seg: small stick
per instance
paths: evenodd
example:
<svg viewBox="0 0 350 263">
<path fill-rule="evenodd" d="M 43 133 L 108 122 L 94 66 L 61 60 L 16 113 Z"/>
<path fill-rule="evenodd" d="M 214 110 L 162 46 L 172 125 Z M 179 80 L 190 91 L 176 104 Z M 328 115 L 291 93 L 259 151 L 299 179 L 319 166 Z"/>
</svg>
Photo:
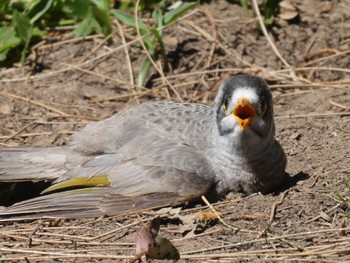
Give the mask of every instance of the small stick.
<svg viewBox="0 0 350 263">
<path fill-rule="evenodd" d="M 137 33 L 140 39 L 139 43 L 140 42 L 148 58 L 154 67 L 157 71 L 162 77 L 166 83 L 174 93 L 180 102 L 184 102 L 183 101 L 181 97 L 174 87 L 171 84 L 162 72 L 158 67 L 154 60 L 152 58 L 148 51 L 146 46 L 145 45 L 141 35 L 138 23 L 138 9 L 140 1 L 141 0 L 137 0 L 136 2 L 134 15 L 135 19 L 135 25 Z"/>
<path fill-rule="evenodd" d="M 269 221 L 267 225 L 264 230 L 260 232 L 258 236 L 255 238 L 258 239 L 262 237 L 262 236 L 267 234 L 267 231 L 270 227 L 273 222 L 273 221 L 275 217 L 277 206 L 281 205 L 283 202 L 286 195 L 288 191 L 284 191 L 280 199 L 275 203 L 273 203 L 271 210 Z"/>
<path fill-rule="evenodd" d="M 67 66 L 85 73 L 105 79 L 107 79 L 115 82 L 119 84 L 128 85 L 126 86 L 131 86 L 131 84 L 127 82 L 114 78 L 108 76 L 95 72 L 85 69 L 82 68 L 76 65 L 74 65 L 70 64 L 62 63 Z M 129 88 L 124 88 L 120 86 L 118 88 L 126 90 L 129 90 Z"/>
<path fill-rule="evenodd" d="M 315 64 L 319 62 L 321 62 L 325 60 L 331 59 L 341 56 L 345 55 L 349 53 L 350 53 L 350 50 L 346 50 L 348 51 L 341 52 L 331 55 L 310 61 L 301 65 L 304 67 Z"/>
<path fill-rule="evenodd" d="M 123 46 L 124 46 L 124 50 L 127 62 L 127 65 L 129 72 L 130 85 L 133 87 L 134 87 L 133 92 L 134 95 L 136 92 L 135 88 L 138 88 L 136 87 L 135 86 L 134 77 L 134 73 L 132 65 L 129 51 L 126 41 L 123 29 L 118 20 L 117 18 L 115 21 L 116 25 L 117 24 L 120 34 Z M 137 104 L 140 104 L 140 102 L 138 98 L 136 96 L 135 100 Z M 141 91 L 139 87 L 137 91 Z"/>
<path fill-rule="evenodd" d="M 348 106 L 335 102 L 331 100 L 329 100 L 330 104 L 331 104 L 337 107 L 344 109 L 350 109 L 350 106 Z"/>
<path fill-rule="evenodd" d="M 90 52 L 82 58 L 81 59 L 79 62 L 79 64 L 80 64 L 90 57 L 100 49 L 112 36 L 114 34 L 112 33 L 110 34 L 101 41 L 101 43 L 100 43 Z"/>
<path fill-rule="evenodd" d="M 49 106 L 37 101 L 17 95 L 5 92 L 1 92 L 3 93 L 0 93 L 1 96 L 5 96 L 10 98 L 17 99 L 27 102 L 31 103 L 31 104 L 39 106 L 53 112 L 55 112 L 59 114 L 64 116 L 69 115 L 69 114 L 57 109 L 50 106 Z"/>
<path fill-rule="evenodd" d="M 0 96 L 4 96 L 9 98 L 21 100 L 43 108 L 50 111 L 55 112 L 61 115 L 60 117 L 71 118 L 77 118 L 91 120 L 98 120 L 95 118 L 86 116 L 72 115 L 52 107 L 44 104 L 40 102 L 27 98 L 17 95 L 10 93 L 5 92 L 1 92 L 0 95 Z"/>
<path fill-rule="evenodd" d="M 203 194 L 201 197 L 201 198 L 210 209 L 215 215 L 221 224 L 230 229 L 231 229 L 237 233 L 238 231 L 243 232 L 256 233 L 256 231 L 246 230 L 248 229 L 242 229 L 229 224 L 225 222 L 219 214 L 215 209 L 209 202 Z"/>
<path fill-rule="evenodd" d="M 32 125 L 34 124 L 32 123 L 30 123 L 26 125 L 20 129 L 20 130 L 9 136 L 7 137 L 9 138 L 5 139 L 4 143 L 5 143 L 12 139 L 21 133 Z"/>
<path fill-rule="evenodd" d="M 268 42 L 276 55 L 287 68 L 291 68 L 291 67 L 286 60 L 282 57 L 280 53 L 271 39 L 268 33 L 264 24 L 264 22 L 260 13 L 257 2 L 256 0 L 252 0 L 253 5 L 255 13 L 256 13 L 261 29 Z"/>
<path fill-rule="evenodd" d="M 350 110 L 349 112 L 345 112 L 327 113 L 314 113 L 306 114 L 294 115 L 276 116 L 275 119 L 281 119 L 298 118 L 316 117 L 326 117 L 343 116 L 350 116 Z"/>
<path fill-rule="evenodd" d="M 42 225 L 43 221 L 41 220 L 39 220 L 37 225 L 29 235 L 27 240 L 26 245 L 29 247 L 31 247 L 32 243 L 32 238 L 41 225 Z"/>
</svg>

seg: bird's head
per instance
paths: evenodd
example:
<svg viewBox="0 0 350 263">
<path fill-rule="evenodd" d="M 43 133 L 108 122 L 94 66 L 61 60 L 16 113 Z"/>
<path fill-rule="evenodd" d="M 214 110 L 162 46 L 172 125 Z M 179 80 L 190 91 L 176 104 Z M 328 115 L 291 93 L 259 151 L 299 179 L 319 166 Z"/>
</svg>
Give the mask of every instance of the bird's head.
<svg viewBox="0 0 350 263">
<path fill-rule="evenodd" d="M 245 75 L 236 76 L 225 81 L 220 85 L 215 101 L 216 118 L 219 131 L 222 136 L 229 134 L 240 135 L 250 137 L 257 137 L 263 139 L 274 136 L 274 131 L 275 129 L 273 117 L 273 112 L 272 95 L 265 81 L 258 77 Z"/>
</svg>

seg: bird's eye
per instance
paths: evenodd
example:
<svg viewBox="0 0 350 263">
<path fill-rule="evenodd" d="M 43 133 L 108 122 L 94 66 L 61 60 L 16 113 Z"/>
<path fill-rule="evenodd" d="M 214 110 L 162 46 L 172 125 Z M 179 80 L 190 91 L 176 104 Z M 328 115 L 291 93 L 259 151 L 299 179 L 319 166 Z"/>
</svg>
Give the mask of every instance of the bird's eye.
<svg viewBox="0 0 350 263">
<path fill-rule="evenodd" d="M 265 101 L 261 101 L 260 106 L 260 108 L 263 116 L 266 112 L 268 107 L 266 102 Z"/>
<path fill-rule="evenodd" d="M 223 108 L 225 115 L 227 111 L 227 101 L 225 98 L 223 101 Z"/>
</svg>

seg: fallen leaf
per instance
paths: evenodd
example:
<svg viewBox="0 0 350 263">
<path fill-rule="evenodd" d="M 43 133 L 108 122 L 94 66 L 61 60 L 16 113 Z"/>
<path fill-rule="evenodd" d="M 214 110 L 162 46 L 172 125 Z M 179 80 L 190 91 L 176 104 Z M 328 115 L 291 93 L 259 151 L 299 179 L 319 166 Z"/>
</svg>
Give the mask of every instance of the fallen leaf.
<svg viewBox="0 0 350 263">
<path fill-rule="evenodd" d="M 136 244 L 136 253 L 137 255 L 142 254 L 146 254 L 151 250 L 157 246 L 155 239 L 159 231 L 160 225 L 160 221 L 159 216 L 151 221 L 145 224 L 139 233 Z"/>
<path fill-rule="evenodd" d="M 180 258 L 180 254 L 179 252 L 173 244 L 167 239 L 163 237 L 158 235 L 156 238 L 156 242 L 159 247 L 159 253 L 160 257 L 158 258 L 155 257 L 155 259 L 162 259 L 175 260 L 179 260 Z"/>
<path fill-rule="evenodd" d="M 216 221 L 218 218 L 216 214 L 214 212 L 210 211 L 201 211 L 197 213 L 197 218 L 202 221 Z M 222 216 L 222 212 L 217 212 L 217 213 L 220 217 Z"/>
<path fill-rule="evenodd" d="M 298 12 L 296 8 L 287 0 L 284 0 L 279 3 L 280 10 L 279 15 L 279 17 L 285 20 L 291 20 L 295 18 L 298 14 Z"/>
<path fill-rule="evenodd" d="M 161 218 L 157 217 L 143 226 L 143 227 L 139 233 L 136 244 L 136 254 L 135 259 L 139 259 L 144 256 L 148 259 L 159 259 L 178 260 L 180 257 L 179 251 L 175 247 L 169 240 L 159 235 L 158 234 L 160 227 L 160 219 Z"/>
<path fill-rule="evenodd" d="M 7 104 L 1 104 L 0 107 L 0 113 L 6 115 L 11 115 L 12 113 L 12 108 L 9 104 L 5 103 Z"/>
</svg>

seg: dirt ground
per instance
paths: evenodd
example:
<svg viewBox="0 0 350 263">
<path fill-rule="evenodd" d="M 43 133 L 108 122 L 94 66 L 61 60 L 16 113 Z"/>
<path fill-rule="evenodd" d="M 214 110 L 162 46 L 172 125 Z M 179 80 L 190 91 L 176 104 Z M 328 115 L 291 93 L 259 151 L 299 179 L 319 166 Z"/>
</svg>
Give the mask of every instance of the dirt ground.
<svg viewBox="0 0 350 263">
<path fill-rule="evenodd" d="M 200 211 L 211 211 L 205 205 L 193 208 L 146 211 L 139 216 L 146 221 L 158 215 L 162 217 L 160 234 L 170 239 L 180 252 L 181 261 L 218 262 L 273 262 L 286 261 L 329 262 L 350 261 L 350 228 L 347 201 L 350 195 L 345 183 L 350 173 L 350 1 L 303 1 L 299 0 L 291 1 L 298 13 L 297 17 L 288 21 L 278 17 L 269 31 L 277 49 L 290 67 L 281 62 L 257 26 L 255 15 L 245 13 L 239 5 L 220 0 L 206 5 L 165 29 L 164 37 L 165 45 L 173 71 L 164 73 L 183 101 L 198 102 L 212 105 L 215 94 L 214 83 L 225 76 L 245 73 L 259 75 L 269 83 L 274 94 L 277 135 L 288 157 L 287 171 L 295 180 L 276 193 L 266 195 L 256 194 L 248 196 L 229 194 L 226 199 L 213 204 L 214 208 L 222 213 L 222 218 L 228 225 L 215 221 L 199 221 L 195 215 Z M 34 49 L 25 67 L 4 67 L 0 69 L 0 146 L 45 146 L 66 144 L 73 132 L 82 128 L 89 122 L 106 118 L 127 107 L 150 100 L 179 100 L 155 70 L 144 88 L 135 88 L 129 76 L 136 75 L 145 53 L 136 43 L 137 35 L 131 28 L 115 26 L 115 33 L 110 44 L 99 36 L 77 39 L 60 31 L 55 39 L 40 44 Z M 19 222 L 0 225 L 0 261 L 45 262 L 49 261 L 82 262 L 129 260 L 135 253 L 135 242 L 142 220 L 134 215 L 95 219 Z M 129 46 L 123 45 L 124 36 Z"/>
</svg>

